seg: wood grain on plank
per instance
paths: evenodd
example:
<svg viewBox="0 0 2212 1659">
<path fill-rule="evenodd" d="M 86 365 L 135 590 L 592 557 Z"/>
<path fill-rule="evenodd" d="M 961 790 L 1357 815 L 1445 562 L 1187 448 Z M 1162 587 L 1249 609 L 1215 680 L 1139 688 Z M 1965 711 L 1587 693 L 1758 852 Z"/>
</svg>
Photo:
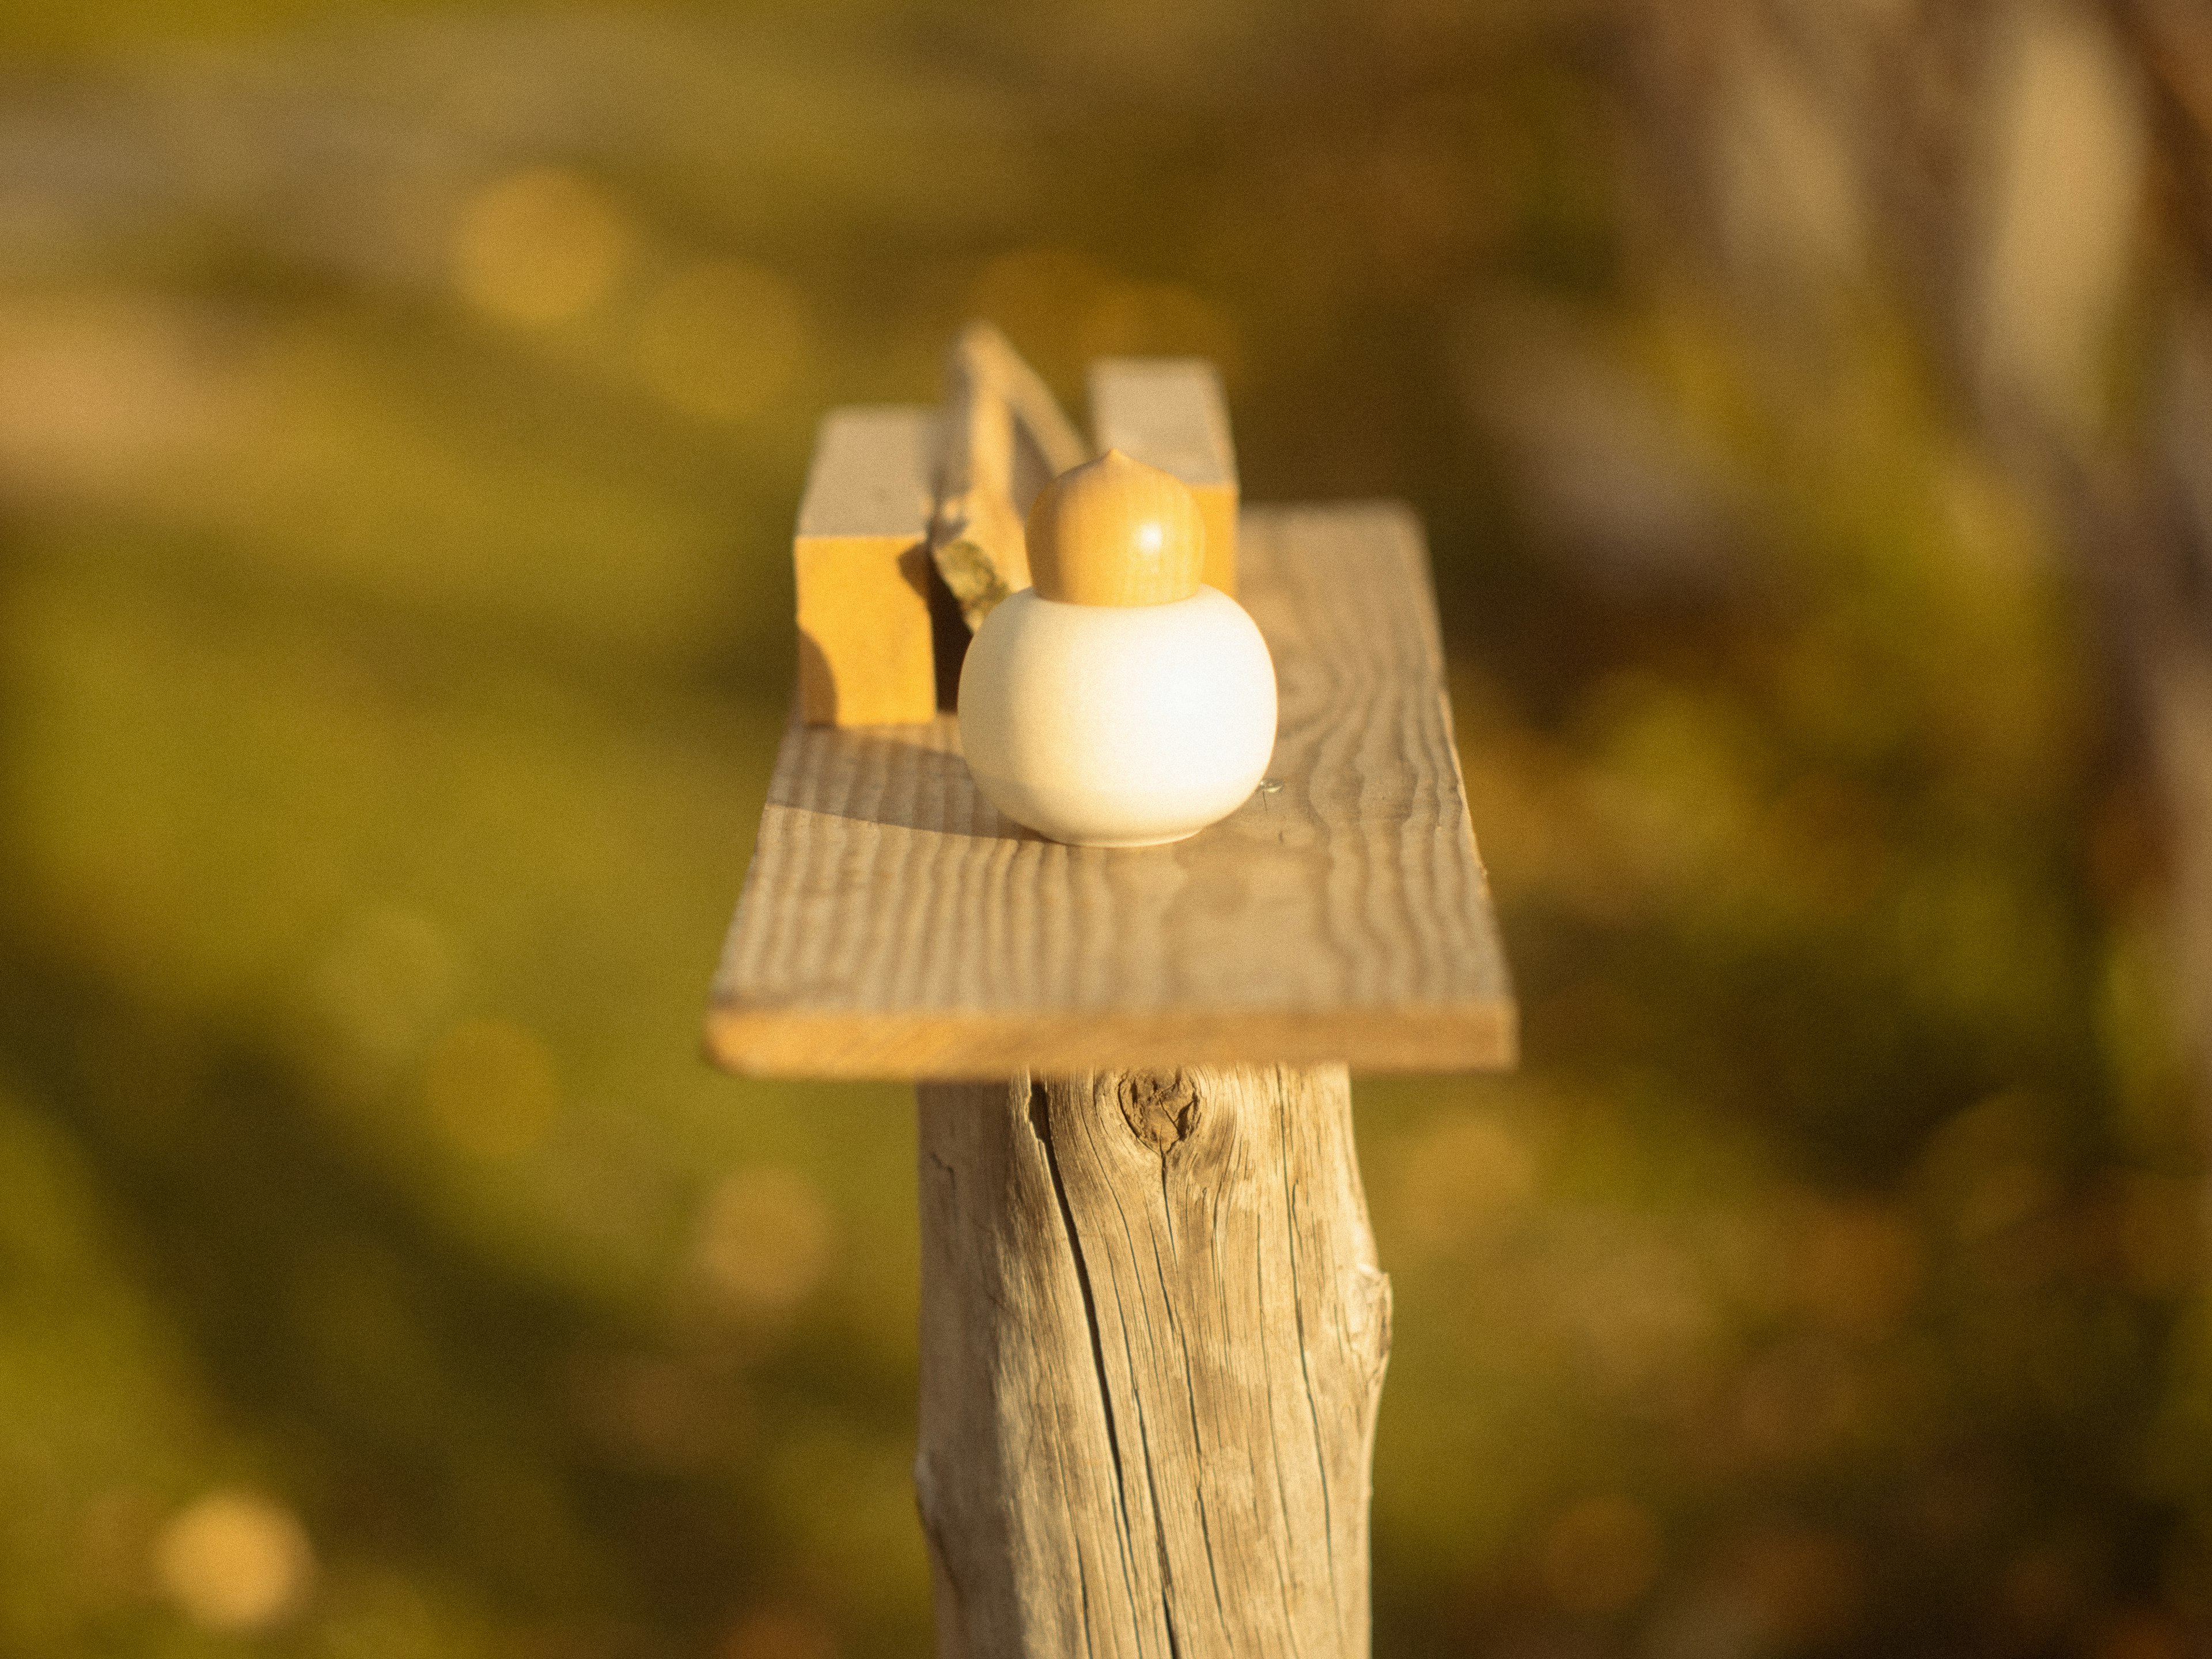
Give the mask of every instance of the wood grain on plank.
<svg viewBox="0 0 2212 1659">
<path fill-rule="evenodd" d="M 1241 1068 L 923 1087 L 920 1091 L 923 1273 L 918 1497 L 935 1569 L 939 1654 L 973 1659 L 1228 1659 L 1228 1656 L 1364 1656 L 1368 1651 L 1368 1506 L 1376 1409 L 1389 1343 L 1389 1284 L 1377 1267 L 1353 1146 L 1349 1082 L 1343 1069 Z"/>
<path fill-rule="evenodd" d="M 1111 447 L 1176 476 L 1194 490 L 1206 526 L 1206 583 L 1237 598 L 1239 483 L 1226 401 L 1218 374 L 1211 362 L 1200 358 L 1105 358 L 1091 365 L 1088 386 L 1094 441 L 1100 453 Z"/>
<path fill-rule="evenodd" d="M 1244 515 L 1245 603 L 1274 653 L 1282 717 L 1267 787 L 1224 822 L 1176 846 L 1128 851 L 1063 847 L 1006 822 L 977 793 L 957 751 L 957 721 L 872 730 L 788 729 L 708 1015 L 709 1051 L 732 1070 L 785 1076 L 975 1078 L 1214 1063 L 1346 1063 L 1381 1072 L 1505 1066 L 1515 1056 L 1515 1008 L 1456 763 L 1424 542 L 1413 514 L 1394 503 L 1253 509 Z"/>
<path fill-rule="evenodd" d="M 799 658 L 799 718 L 815 725 L 846 726 L 927 721 L 936 714 L 937 690 L 928 593 L 929 559 L 927 545 L 939 418 L 926 406 L 836 409 L 822 422 L 793 541 Z"/>
</svg>

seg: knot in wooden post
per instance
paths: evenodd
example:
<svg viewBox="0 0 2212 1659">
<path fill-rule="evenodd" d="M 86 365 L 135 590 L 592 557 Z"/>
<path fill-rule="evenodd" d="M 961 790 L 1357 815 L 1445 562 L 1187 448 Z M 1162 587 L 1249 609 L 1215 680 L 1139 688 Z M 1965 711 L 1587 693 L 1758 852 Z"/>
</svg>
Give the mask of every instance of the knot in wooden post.
<svg viewBox="0 0 2212 1659">
<path fill-rule="evenodd" d="M 1165 1074 L 1133 1073 L 1116 1079 L 1116 1089 L 1122 1114 L 1132 1133 L 1164 1158 L 1193 1133 L 1200 1104 L 1198 1091 L 1187 1074 L 1177 1072 Z"/>
</svg>

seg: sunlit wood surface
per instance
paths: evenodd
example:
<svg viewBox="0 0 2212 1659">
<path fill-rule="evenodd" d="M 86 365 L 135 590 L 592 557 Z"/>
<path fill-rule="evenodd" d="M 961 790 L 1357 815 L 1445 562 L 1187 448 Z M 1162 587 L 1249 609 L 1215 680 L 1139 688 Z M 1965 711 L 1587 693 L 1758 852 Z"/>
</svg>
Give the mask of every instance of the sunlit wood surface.
<svg viewBox="0 0 2212 1659">
<path fill-rule="evenodd" d="M 1515 1051 L 1515 1008 L 1455 757 L 1425 542 L 1404 507 L 1382 502 L 1252 509 L 1243 518 L 1243 598 L 1274 653 L 1283 714 L 1268 783 L 1231 818 L 1171 848 L 1117 851 L 1059 846 L 1010 823 L 979 796 L 959 756 L 957 722 L 843 731 L 793 726 L 785 737 L 750 874 L 725 950 L 707 1029 L 714 1056 L 742 1073 L 833 1077 L 975 1077 L 1235 1062 L 1344 1063 L 1374 1070 L 1465 1069 L 1510 1064 Z"/>
</svg>

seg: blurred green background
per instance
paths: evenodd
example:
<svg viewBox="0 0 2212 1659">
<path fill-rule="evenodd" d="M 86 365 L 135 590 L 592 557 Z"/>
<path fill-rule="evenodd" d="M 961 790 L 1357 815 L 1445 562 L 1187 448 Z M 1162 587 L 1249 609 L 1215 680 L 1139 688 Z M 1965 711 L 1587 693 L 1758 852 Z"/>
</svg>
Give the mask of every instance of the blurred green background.
<svg viewBox="0 0 2212 1659">
<path fill-rule="evenodd" d="M 2144 601 L 2140 574 L 2212 524 L 2200 168 L 2211 100 L 2183 6 L 1680 5 L 1595 0 L 606 5 L 11 0 L 0 32 L 0 1654 L 809 1659 L 927 1650 L 927 1573 L 909 1496 L 916 1296 L 911 1097 L 903 1090 L 736 1082 L 697 1059 L 704 988 L 744 870 L 793 670 L 787 538 L 816 419 L 836 402 L 931 399 L 951 331 L 990 316 L 1079 410 L 1083 363 L 1102 352 L 1202 352 L 1224 369 L 1249 499 L 1404 495 L 1431 528 L 1469 794 L 1524 997 L 1527 1063 L 1514 1077 L 1360 1083 L 1361 1150 L 1398 1316 L 1376 1467 L 1376 1651 L 1539 1659 L 2057 1654 L 2182 1659 L 2212 1632 L 2212 1379 L 2201 1276 L 2203 1189 L 2188 970 L 2206 927 L 2200 611 Z"/>
</svg>

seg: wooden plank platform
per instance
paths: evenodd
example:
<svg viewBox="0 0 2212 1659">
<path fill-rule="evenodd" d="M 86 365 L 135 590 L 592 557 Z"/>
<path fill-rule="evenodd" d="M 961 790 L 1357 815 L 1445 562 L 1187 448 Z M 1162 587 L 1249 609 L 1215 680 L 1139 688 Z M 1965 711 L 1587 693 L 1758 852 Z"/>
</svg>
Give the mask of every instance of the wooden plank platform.
<svg viewBox="0 0 2212 1659">
<path fill-rule="evenodd" d="M 1381 1072 L 1504 1067 L 1516 1058 L 1516 1011 L 1455 759 L 1425 541 L 1409 510 L 1387 502 L 1247 509 L 1242 519 L 1240 595 L 1274 653 L 1282 714 L 1269 783 L 1231 817 L 1170 848 L 1115 850 L 1063 847 L 1009 823 L 978 795 L 958 754 L 957 721 L 871 729 L 788 728 L 708 1016 L 709 1053 L 732 1071 L 782 1076 L 968 1079 L 1233 1063 L 1345 1064 Z"/>
</svg>

